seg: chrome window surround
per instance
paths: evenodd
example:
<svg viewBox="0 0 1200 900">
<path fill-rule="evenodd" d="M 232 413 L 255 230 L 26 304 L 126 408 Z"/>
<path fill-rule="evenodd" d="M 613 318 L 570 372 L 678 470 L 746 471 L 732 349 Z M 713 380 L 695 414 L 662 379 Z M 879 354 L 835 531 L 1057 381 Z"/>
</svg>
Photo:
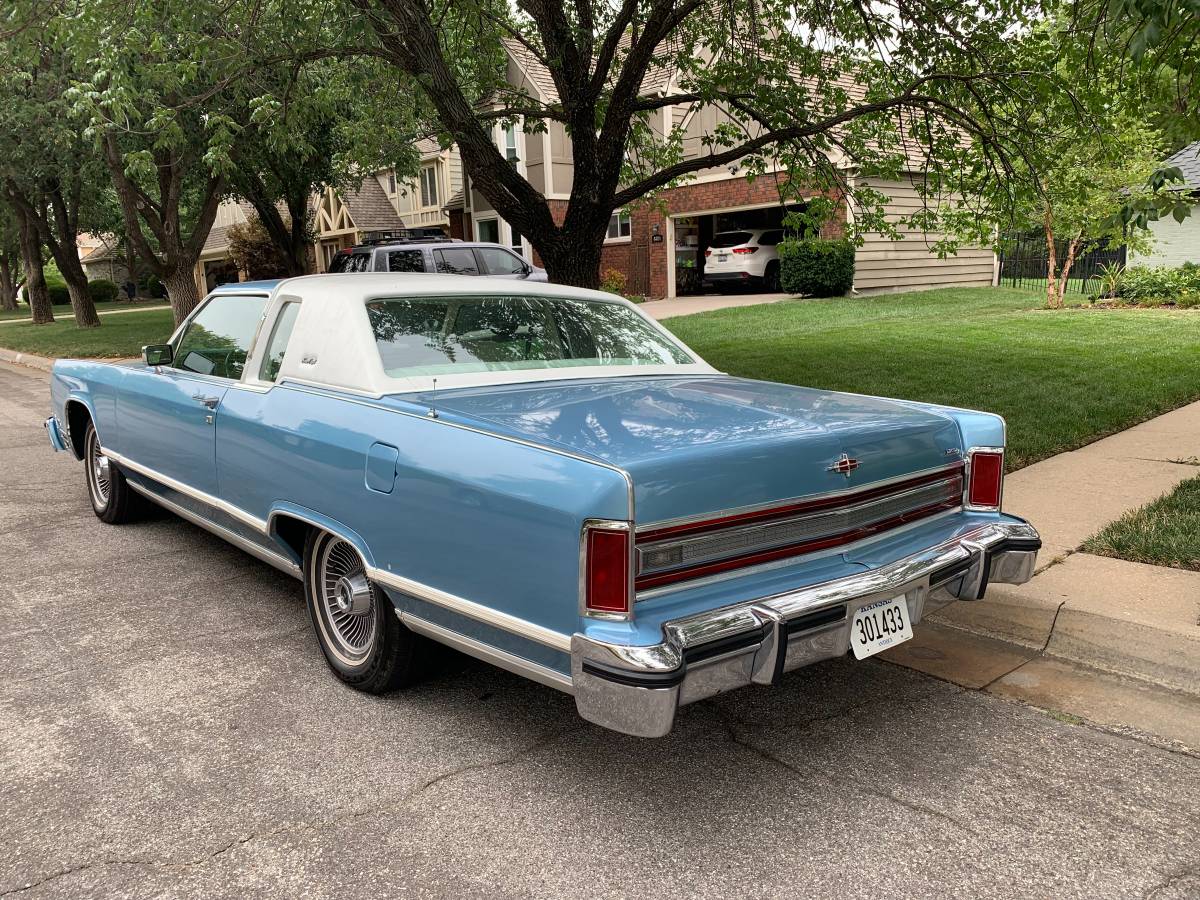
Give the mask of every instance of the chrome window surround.
<svg viewBox="0 0 1200 900">
<path fill-rule="evenodd" d="M 763 552 L 846 533 L 931 506 L 956 500 L 961 496 L 962 489 L 959 470 L 942 479 L 872 499 L 830 509 L 802 512 L 769 521 L 723 527 L 707 533 L 676 538 L 669 537 L 641 544 L 637 547 L 638 575 L 659 575 L 738 558 L 738 556 Z M 669 558 L 660 562 L 655 559 L 656 554 L 668 554 Z"/>
<path fill-rule="evenodd" d="M 1000 512 L 1003 505 L 1003 493 L 1005 477 L 1005 448 L 992 446 L 973 446 L 967 450 L 962 499 L 964 509 L 973 512 Z M 1000 454 L 1001 460 L 1001 476 L 999 501 L 995 506 L 983 505 L 974 505 L 969 502 L 971 478 L 972 477 L 974 457 L 976 453 Z"/>
<path fill-rule="evenodd" d="M 580 533 L 579 574 L 579 613 L 581 617 L 613 621 L 632 621 L 636 600 L 634 585 L 637 558 L 632 526 L 629 521 L 590 518 L 584 520 Z M 627 584 L 626 588 L 629 607 L 628 611 L 623 613 L 590 609 L 587 605 L 587 546 L 589 532 L 593 530 L 606 530 L 626 532 L 629 551 L 627 562 Z"/>
</svg>

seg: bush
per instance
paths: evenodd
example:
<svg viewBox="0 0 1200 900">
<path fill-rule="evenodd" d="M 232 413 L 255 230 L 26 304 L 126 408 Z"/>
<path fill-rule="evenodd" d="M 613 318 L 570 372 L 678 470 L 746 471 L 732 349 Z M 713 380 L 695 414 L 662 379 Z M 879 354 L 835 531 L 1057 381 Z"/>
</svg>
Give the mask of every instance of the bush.
<svg viewBox="0 0 1200 900">
<path fill-rule="evenodd" d="M 853 287 L 855 267 L 855 248 L 852 242 L 845 240 L 810 240 L 785 241 L 779 245 L 781 288 L 788 293 L 820 297 L 843 296 Z"/>
<path fill-rule="evenodd" d="M 618 295 L 624 296 L 627 288 L 627 280 L 624 273 L 614 268 L 607 268 L 601 274 L 601 278 L 599 286 L 599 290 Z"/>
<path fill-rule="evenodd" d="M 139 284 L 139 293 L 146 296 L 156 299 L 166 298 L 167 294 L 165 287 L 159 279 L 153 274 L 145 274 Z"/>
<path fill-rule="evenodd" d="M 1200 304 L 1200 268 L 1192 264 L 1186 264 L 1179 268 L 1132 266 L 1124 269 L 1118 293 L 1122 300 L 1142 306 L 1161 306 L 1170 302 L 1182 307 L 1193 307 Z"/>
<path fill-rule="evenodd" d="M 56 306 L 66 305 L 70 304 L 70 297 L 68 289 L 64 283 L 52 282 L 47 278 L 47 288 L 51 303 Z"/>
<path fill-rule="evenodd" d="M 119 292 L 118 286 L 112 281 L 105 279 L 97 279 L 88 282 L 88 290 L 93 302 L 109 302 L 115 300 Z"/>
</svg>

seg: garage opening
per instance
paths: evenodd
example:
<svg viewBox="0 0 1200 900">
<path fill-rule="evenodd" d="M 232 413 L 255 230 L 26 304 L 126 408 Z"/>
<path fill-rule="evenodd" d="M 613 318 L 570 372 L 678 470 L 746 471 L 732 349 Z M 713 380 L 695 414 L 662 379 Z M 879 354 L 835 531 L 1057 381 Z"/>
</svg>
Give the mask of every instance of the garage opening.
<svg viewBox="0 0 1200 900">
<path fill-rule="evenodd" d="M 783 221 L 789 212 L 802 212 L 806 204 L 795 203 L 786 205 L 775 204 L 756 208 L 673 217 L 675 244 L 674 285 L 668 284 L 668 295 L 689 296 L 737 292 L 758 293 L 779 291 L 777 243 L 787 234 Z"/>
</svg>

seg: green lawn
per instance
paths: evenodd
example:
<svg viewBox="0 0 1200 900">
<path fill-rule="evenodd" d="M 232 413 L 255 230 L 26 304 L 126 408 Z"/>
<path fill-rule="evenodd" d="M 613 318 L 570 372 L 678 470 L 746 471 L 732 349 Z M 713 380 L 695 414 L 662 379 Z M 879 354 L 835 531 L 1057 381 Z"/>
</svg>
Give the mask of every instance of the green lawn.
<svg viewBox="0 0 1200 900">
<path fill-rule="evenodd" d="M 1081 548 L 1086 552 L 1138 562 L 1200 571 L 1200 476 L 1182 483 L 1170 494 L 1124 516 L 1087 541 Z"/>
<path fill-rule="evenodd" d="M 142 308 L 166 304 L 166 299 L 157 299 L 155 300 L 140 300 L 134 303 L 105 301 L 95 303 L 98 312 L 103 313 L 113 310 Z M 21 304 L 16 311 L 0 310 L 0 321 L 15 319 L 29 319 L 31 314 L 28 306 Z M 56 320 L 61 319 L 74 320 L 70 305 L 61 305 L 53 307 Z"/>
<path fill-rule="evenodd" d="M 1151 309 L 1043 311 L 1038 293 L 1004 289 L 979 288 L 942 290 L 862 298 L 801 301 L 725 310 L 668 320 L 667 325 L 713 365 L 737 375 L 861 393 L 928 401 L 993 411 L 1007 417 L 1010 470 L 1084 444 L 1200 398 L 1200 313 Z"/>
<path fill-rule="evenodd" d="M 58 316 L 53 324 L 36 326 L 21 322 L 0 324 L 0 347 L 51 357 L 135 357 L 140 355 L 142 345 L 164 341 L 173 332 L 173 319 L 171 309 L 165 308 L 101 317 L 102 324 L 99 328 L 83 329 L 76 327 L 70 314 Z"/>
</svg>

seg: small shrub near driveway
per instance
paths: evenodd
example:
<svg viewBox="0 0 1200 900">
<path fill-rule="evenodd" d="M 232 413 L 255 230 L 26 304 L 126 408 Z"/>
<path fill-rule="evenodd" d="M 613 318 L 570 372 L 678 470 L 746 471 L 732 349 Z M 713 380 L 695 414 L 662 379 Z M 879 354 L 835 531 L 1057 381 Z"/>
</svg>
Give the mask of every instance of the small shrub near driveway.
<svg viewBox="0 0 1200 900">
<path fill-rule="evenodd" d="M 1200 571 L 1200 476 L 1182 483 L 1171 493 L 1139 509 L 1127 514 L 1087 541 L 1082 549 L 1086 552 L 1138 562 Z"/>
<path fill-rule="evenodd" d="M 852 242 L 845 240 L 812 240 L 785 241 L 778 246 L 781 286 L 787 293 L 817 297 L 833 297 L 845 295 L 852 288 L 855 269 L 855 249 Z"/>
<path fill-rule="evenodd" d="M 620 270 L 613 268 L 609 268 L 602 271 L 599 287 L 601 291 L 624 296 L 627 288 L 627 280 L 625 274 Z"/>
</svg>

